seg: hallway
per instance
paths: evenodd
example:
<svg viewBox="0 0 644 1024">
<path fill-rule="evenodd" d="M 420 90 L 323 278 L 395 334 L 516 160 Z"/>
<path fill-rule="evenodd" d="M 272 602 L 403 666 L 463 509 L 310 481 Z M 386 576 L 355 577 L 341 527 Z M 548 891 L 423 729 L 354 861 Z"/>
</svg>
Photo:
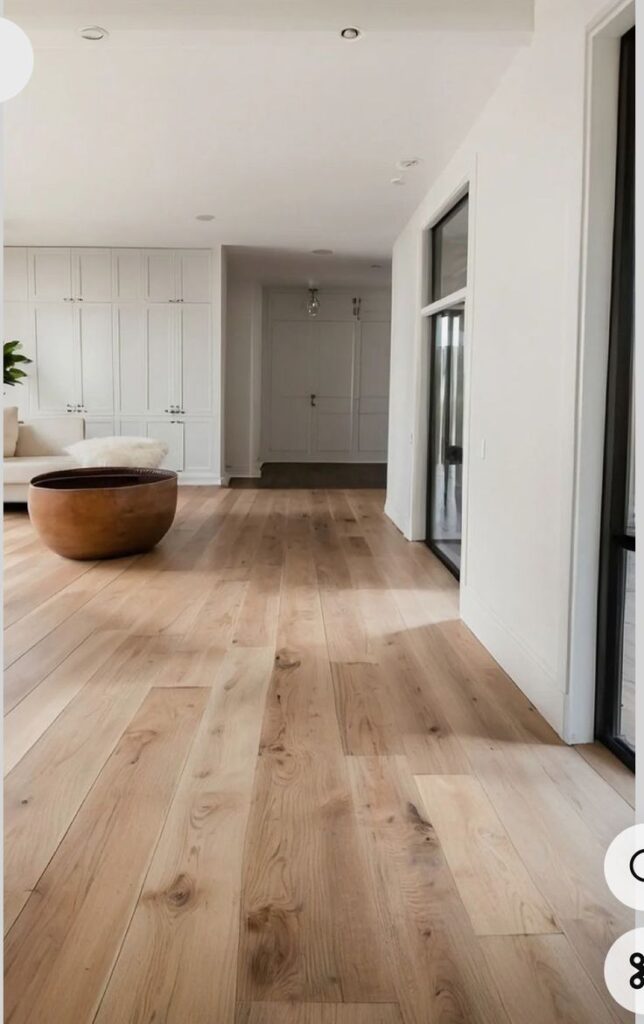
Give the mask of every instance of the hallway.
<svg viewBox="0 0 644 1024">
<path fill-rule="evenodd" d="M 601 747 L 566 747 L 458 618 L 458 590 L 453 578 L 423 544 L 408 544 L 384 515 L 382 491 L 183 488 L 176 523 L 159 548 L 143 556 L 102 563 L 66 563 L 41 547 L 23 510 L 5 513 L 5 724 L 6 1020 L 14 1024 L 454 1024 L 605 1024 L 633 1019 L 611 1002 L 602 982 L 603 958 L 614 937 L 631 927 L 630 914 L 613 900 L 603 880 L 603 854 L 612 837 L 632 821 L 632 776 Z"/>
</svg>

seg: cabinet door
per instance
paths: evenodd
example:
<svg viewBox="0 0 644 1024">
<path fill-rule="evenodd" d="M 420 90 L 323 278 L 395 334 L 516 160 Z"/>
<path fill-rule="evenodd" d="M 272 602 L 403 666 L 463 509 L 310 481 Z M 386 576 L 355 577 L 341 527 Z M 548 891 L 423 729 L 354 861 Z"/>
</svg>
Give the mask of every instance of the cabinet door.
<svg viewBox="0 0 644 1024">
<path fill-rule="evenodd" d="M 157 302 L 161 303 L 177 300 L 176 262 L 174 250 L 145 250 L 144 255 L 144 274 L 145 298 L 150 302 Z"/>
<path fill-rule="evenodd" d="M 212 419 L 200 420 L 188 419 L 183 422 L 184 438 L 184 470 L 186 475 L 205 476 L 213 473 L 214 423 Z"/>
<path fill-rule="evenodd" d="M 68 301 L 72 298 L 71 263 L 71 250 L 66 248 L 36 248 L 30 250 L 30 274 L 31 296 L 38 301 Z"/>
<path fill-rule="evenodd" d="M 116 301 L 128 302 L 143 299 L 143 260 L 141 250 L 133 249 L 112 250 L 112 267 L 114 294 Z"/>
<path fill-rule="evenodd" d="M 115 350 L 118 392 L 117 399 L 119 412 L 127 414 L 143 413 L 147 408 L 147 347 L 146 310 L 144 306 L 137 304 L 118 304 L 114 311 Z"/>
<path fill-rule="evenodd" d="M 112 302 L 112 255 L 110 249 L 97 249 L 81 248 L 72 251 L 72 269 L 73 297 L 88 302 Z"/>
<path fill-rule="evenodd" d="M 80 403 L 79 386 L 77 375 L 77 350 L 75 337 L 74 306 L 60 303 L 36 303 L 34 316 L 35 394 L 37 412 L 43 413 L 66 413 L 68 405 Z"/>
<path fill-rule="evenodd" d="M 88 439 L 110 437 L 114 436 L 115 432 L 114 421 L 109 417 L 98 417 L 84 416 L 85 428 L 85 438 Z"/>
<path fill-rule="evenodd" d="M 391 328 L 389 322 L 362 322 L 360 328 L 360 380 L 358 410 L 358 452 L 373 458 L 379 456 L 385 462 L 387 450 L 390 345 L 390 334 Z"/>
<path fill-rule="evenodd" d="M 185 302 L 199 302 L 208 303 L 211 299 L 211 263 L 209 250 L 181 250 L 177 252 L 178 297 Z"/>
<path fill-rule="evenodd" d="M 26 302 L 5 302 L 3 311 L 4 329 L 4 339 L 8 341 L 17 340 L 22 341 L 22 352 L 34 361 L 34 319 L 32 307 Z M 28 374 L 21 384 L 10 387 L 5 385 L 4 406 L 17 406 L 19 410 L 19 418 L 23 419 L 29 416 L 31 407 L 34 403 L 33 393 L 35 398 L 35 362 L 22 368 Z"/>
<path fill-rule="evenodd" d="M 81 401 L 85 411 L 90 414 L 112 414 L 114 406 L 114 385 L 112 331 L 112 304 L 91 303 L 86 306 L 76 307 L 74 311 L 77 321 L 80 363 Z"/>
<path fill-rule="evenodd" d="M 355 325 L 351 322 L 319 322 L 310 324 L 314 348 L 314 364 L 316 369 L 315 406 L 313 430 L 313 450 L 317 455 L 348 456 L 352 452 L 353 429 L 353 397 Z"/>
<path fill-rule="evenodd" d="M 177 322 L 177 311 L 174 306 L 161 304 L 156 305 L 152 304 L 146 308 L 146 410 L 151 413 L 160 413 L 167 412 L 171 404 L 179 404 L 180 398 L 176 393 L 178 389 L 175 385 L 176 368 L 175 345 Z"/>
<path fill-rule="evenodd" d="M 6 247 L 4 251 L 4 301 L 27 301 L 29 296 L 28 275 L 28 253 L 25 247 Z"/>
<path fill-rule="evenodd" d="M 162 420 L 147 420 L 147 437 L 167 442 L 169 449 L 168 454 L 163 461 L 160 468 L 170 469 L 180 473 L 184 468 L 184 424 L 178 421 Z"/>
<path fill-rule="evenodd" d="M 212 337 L 211 306 L 203 304 L 182 305 L 177 310 L 179 328 L 178 341 L 179 341 L 178 366 L 180 393 L 177 399 L 182 410 L 189 414 L 208 414 L 212 407 Z"/>
<path fill-rule="evenodd" d="M 308 454 L 310 448 L 311 395 L 314 391 L 315 376 L 312 364 L 311 338 L 308 323 L 278 321 L 273 324 L 271 341 L 269 433 L 269 452 L 278 455 Z"/>
</svg>

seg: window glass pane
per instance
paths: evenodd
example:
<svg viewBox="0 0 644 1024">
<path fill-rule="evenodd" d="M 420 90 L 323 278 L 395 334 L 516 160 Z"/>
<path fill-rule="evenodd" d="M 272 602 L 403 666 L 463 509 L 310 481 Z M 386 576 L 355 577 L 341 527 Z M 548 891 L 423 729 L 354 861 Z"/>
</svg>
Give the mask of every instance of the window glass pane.
<svg viewBox="0 0 644 1024">
<path fill-rule="evenodd" d="M 431 301 L 435 301 L 461 289 L 467 284 L 468 207 L 467 196 L 440 222 L 432 230 L 432 278 Z"/>
<path fill-rule="evenodd" d="M 428 468 L 428 508 L 427 541 L 456 571 L 460 569 L 461 551 L 462 497 L 463 435 L 463 386 L 464 352 L 463 344 L 464 308 L 462 304 L 444 311 L 432 318 L 432 364 L 429 461 Z"/>
</svg>

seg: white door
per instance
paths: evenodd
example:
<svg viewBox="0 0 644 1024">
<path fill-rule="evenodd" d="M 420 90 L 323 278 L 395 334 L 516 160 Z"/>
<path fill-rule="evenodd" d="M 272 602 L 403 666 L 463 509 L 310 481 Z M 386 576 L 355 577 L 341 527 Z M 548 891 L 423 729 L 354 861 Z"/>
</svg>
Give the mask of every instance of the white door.
<svg viewBox="0 0 644 1024">
<path fill-rule="evenodd" d="M 349 456 L 352 450 L 353 426 L 353 398 L 355 327 L 354 322 L 312 322 L 310 326 L 313 349 L 313 362 L 315 370 L 314 406 L 312 438 L 312 451 L 316 456 L 326 457 L 330 460 Z"/>
<path fill-rule="evenodd" d="M 207 303 L 211 302 L 211 270 L 210 253 L 206 250 L 183 250 L 176 253 L 177 262 L 178 286 L 177 297 L 184 302 L 194 303 L 198 302 Z"/>
<path fill-rule="evenodd" d="M 311 337 L 308 323 L 279 321 L 273 323 L 271 346 L 270 381 L 269 436 L 270 454 L 292 457 L 296 455 L 306 456 L 310 450 L 310 428 L 315 379 L 312 357 Z"/>
<path fill-rule="evenodd" d="M 116 364 L 118 368 L 118 408 L 121 413 L 136 414 L 147 408 L 147 311 L 144 306 L 137 304 L 120 304 L 115 307 L 114 322 L 116 345 Z"/>
<path fill-rule="evenodd" d="M 385 462 L 387 453 L 390 340 L 391 327 L 389 322 L 362 322 L 360 329 L 360 379 L 358 413 L 358 452 L 372 460 L 379 456 Z"/>
<path fill-rule="evenodd" d="M 31 296 L 38 301 L 71 301 L 73 294 L 71 275 L 71 250 L 66 248 L 39 248 L 30 250 L 30 260 Z"/>
<path fill-rule="evenodd" d="M 204 476 L 212 474 L 213 470 L 214 422 L 210 419 L 186 419 L 183 424 L 184 454 L 184 463 L 183 468 L 186 475 L 195 476 Z"/>
<path fill-rule="evenodd" d="M 182 411 L 188 414 L 207 414 L 211 412 L 212 402 L 213 371 L 212 366 L 212 333 L 211 308 L 208 304 L 181 304 L 178 309 L 178 340 L 179 348 L 178 357 L 179 393 L 177 401 Z"/>
<path fill-rule="evenodd" d="M 144 275 L 145 297 L 149 302 L 175 302 L 177 298 L 176 264 L 175 254 L 172 250 L 145 250 L 144 255 Z"/>
<path fill-rule="evenodd" d="M 172 305 L 159 303 L 149 305 L 146 310 L 146 403 L 144 407 L 151 413 L 167 413 L 172 405 L 178 405 L 180 398 L 176 393 L 178 389 L 175 384 L 176 368 L 176 308 Z"/>
<path fill-rule="evenodd" d="M 28 270 L 28 250 L 23 247 L 6 247 L 4 251 L 4 301 L 27 301 L 29 297 Z"/>
<path fill-rule="evenodd" d="M 147 420 L 146 431 L 148 437 L 164 441 L 168 444 L 168 454 L 161 464 L 160 468 L 170 469 L 180 473 L 184 468 L 184 425 L 181 421 L 159 420 Z"/>
<path fill-rule="evenodd" d="M 22 342 L 21 353 L 34 360 L 34 318 L 31 306 L 26 302 L 9 302 L 4 303 L 3 314 L 4 341 L 18 340 Z M 19 418 L 23 419 L 29 416 L 32 402 L 31 395 L 35 387 L 35 363 L 22 367 L 27 376 L 22 383 L 11 387 L 5 385 L 4 394 L 4 406 L 17 406 L 19 411 Z"/>
<path fill-rule="evenodd" d="M 76 306 L 74 311 L 76 316 L 80 363 L 81 401 L 83 411 L 93 415 L 111 414 L 114 407 L 114 385 L 112 331 L 112 307 L 110 303 L 88 303 L 88 305 Z"/>
<path fill-rule="evenodd" d="M 36 408 L 39 413 L 65 413 L 69 407 L 81 403 L 77 366 L 77 350 L 73 304 L 51 303 L 37 303 L 34 312 L 34 343 L 36 391 Z"/>
<path fill-rule="evenodd" d="M 72 294 L 77 301 L 106 303 L 112 301 L 112 257 L 110 249 L 97 249 L 82 248 L 72 250 Z"/>
</svg>

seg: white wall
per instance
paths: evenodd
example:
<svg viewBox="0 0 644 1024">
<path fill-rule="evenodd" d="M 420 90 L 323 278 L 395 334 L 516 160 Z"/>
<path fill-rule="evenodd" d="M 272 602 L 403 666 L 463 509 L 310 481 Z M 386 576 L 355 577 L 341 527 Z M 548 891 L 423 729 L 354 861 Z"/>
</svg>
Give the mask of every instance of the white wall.
<svg viewBox="0 0 644 1024">
<path fill-rule="evenodd" d="M 470 269 L 467 330 L 470 405 L 466 454 L 467 519 L 461 609 L 463 618 L 559 732 L 580 740 L 567 716 L 572 537 L 576 448 L 575 444 L 584 159 L 585 70 L 588 26 L 607 6 L 600 0 L 535 0 L 535 32 L 531 45 L 517 56 L 475 126 L 397 240 L 394 251 L 391 391 L 387 512 L 408 538 L 423 538 L 426 434 L 426 343 L 419 314 L 422 303 L 421 259 L 424 233 L 465 180 L 470 182 Z"/>
<path fill-rule="evenodd" d="M 263 302 L 262 286 L 257 282 L 245 280 L 230 280 L 227 293 L 226 364 L 226 438 L 225 453 L 226 473 L 230 476 L 259 476 L 260 417 L 261 409 L 261 345 Z"/>
</svg>

